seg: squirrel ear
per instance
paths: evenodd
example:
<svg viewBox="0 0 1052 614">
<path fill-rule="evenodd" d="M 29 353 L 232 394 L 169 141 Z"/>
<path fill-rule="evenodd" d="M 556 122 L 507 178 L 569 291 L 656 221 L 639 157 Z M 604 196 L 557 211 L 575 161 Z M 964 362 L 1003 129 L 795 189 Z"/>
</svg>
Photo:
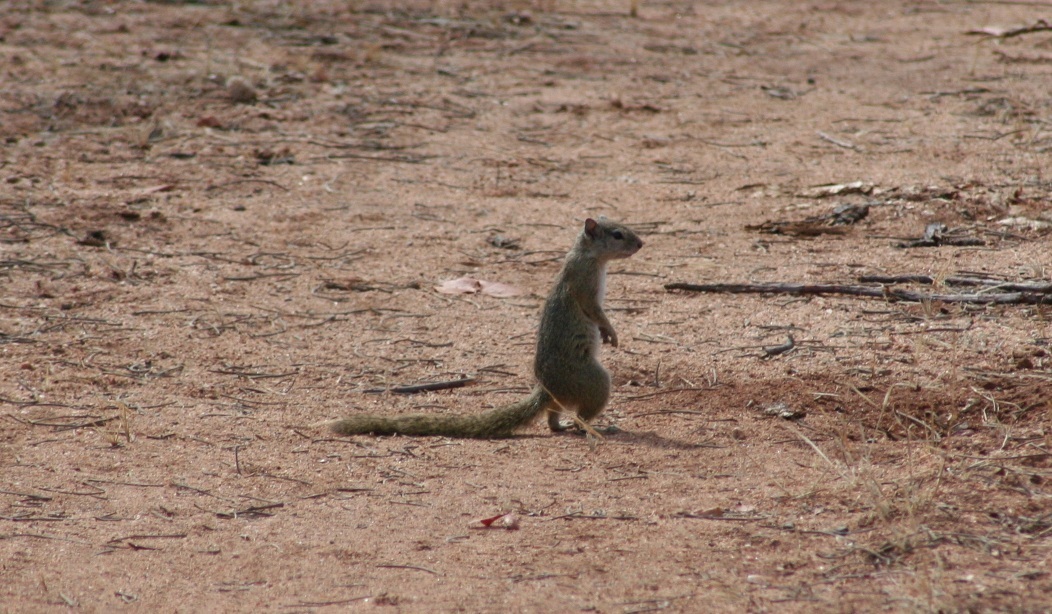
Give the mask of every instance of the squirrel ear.
<svg viewBox="0 0 1052 614">
<path fill-rule="evenodd" d="M 599 233 L 598 226 L 598 222 L 591 218 L 587 218 L 585 222 L 585 231 L 587 235 L 593 238 L 597 237 Z"/>
</svg>

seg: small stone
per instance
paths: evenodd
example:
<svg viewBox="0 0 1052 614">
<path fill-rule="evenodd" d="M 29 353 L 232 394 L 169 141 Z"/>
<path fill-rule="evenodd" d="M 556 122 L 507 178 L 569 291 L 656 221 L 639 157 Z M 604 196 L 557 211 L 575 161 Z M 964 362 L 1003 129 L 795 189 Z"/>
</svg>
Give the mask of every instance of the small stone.
<svg viewBox="0 0 1052 614">
<path fill-rule="evenodd" d="M 240 76 L 234 76 L 229 79 L 226 84 L 227 94 L 232 102 L 240 104 L 251 104 L 257 101 L 258 96 L 256 90 L 250 83 Z"/>
</svg>

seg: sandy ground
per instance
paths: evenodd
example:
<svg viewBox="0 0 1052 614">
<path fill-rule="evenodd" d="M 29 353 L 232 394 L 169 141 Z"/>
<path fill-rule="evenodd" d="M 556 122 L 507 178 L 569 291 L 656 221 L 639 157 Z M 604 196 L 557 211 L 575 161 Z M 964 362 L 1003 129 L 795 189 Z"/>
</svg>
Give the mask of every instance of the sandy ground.
<svg viewBox="0 0 1052 614">
<path fill-rule="evenodd" d="M 0 17 L 0 600 L 1 611 L 393 611 L 532 612 L 767 611 L 1047 611 L 1052 599 L 1051 349 L 1049 270 L 1052 37 L 1040 2 L 643 1 L 632 18 L 629 2 L 485 2 L 135 3 L 9 2 Z M 601 214 L 638 228 L 647 245 L 611 269 L 607 306 L 622 346 L 602 350 L 616 390 L 598 425 L 621 429 L 599 441 L 534 426 L 515 439 L 495 441 L 331 436 L 309 425 L 350 412 L 478 412 L 526 393 L 538 308 L 584 218 Z M 880 289 L 882 295 L 701 293 L 665 288 L 672 283 L 831 284 Z M 511 284 L 520 296 L 446 295 L 434 286 L 464 276 Z M 390 387 L 467 378 L 474 383 L 452 390 L 400 396 Z M 865 218 L 832 227 L 825 217 L 842 205 L 865 206 Z M 946 225 L 933 246 L 902 248 L 935 222 Z M 1029 304 L 976 302 L 1013 291 L 998 282 L 1019 284 Z M 923 275 L 926 283 L 861 282 L 873 276 Z M 508 515 L 487 529 L 479 520 Z"/>
</svg>

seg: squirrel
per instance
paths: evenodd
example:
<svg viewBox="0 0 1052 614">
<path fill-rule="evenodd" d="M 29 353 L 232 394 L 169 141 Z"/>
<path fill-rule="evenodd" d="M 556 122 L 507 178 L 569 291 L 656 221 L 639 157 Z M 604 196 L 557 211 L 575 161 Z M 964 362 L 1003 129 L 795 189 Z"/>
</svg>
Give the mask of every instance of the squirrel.
<svg viewBox="0 0 1052 614">
<path fill-rule="evenodd" d="M 447 415 L 417 414 L 390 417 L 372 414 L 356 415 L 322 423 L 335 433 L 345 435 L 355 434 L 437 436 L 486 439 L 512 437 L 516 430 L 530 424 L 543 412 L 548 411 L 548 425 L 553 432 L 567 429 L 560 421 L 561 411 L 575 411 L 578 418 L 586 424 L 598 416 L 607 404 L 611 385 L 610 375 L 596 359 L 602 341 L 618 347 L 618 338 L 602 308 L 605 289 L 607 263 L 612 260 L 631 257 L 644 245 L 635 232 L 623 225 L 601 217 L 597 220 L 589 218 L 567 256 L 554 286 L 545 302 L 537 336 L 534 372 L 537 382 L 529 396 L 517 402 L 476 414 Z"/>
</svg>

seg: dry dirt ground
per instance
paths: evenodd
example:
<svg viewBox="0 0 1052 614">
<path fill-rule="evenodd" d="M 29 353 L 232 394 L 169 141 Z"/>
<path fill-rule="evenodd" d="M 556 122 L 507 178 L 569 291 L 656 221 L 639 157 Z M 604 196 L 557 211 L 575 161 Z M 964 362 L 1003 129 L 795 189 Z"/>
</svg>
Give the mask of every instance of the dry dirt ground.
<svg viewBox="0 0 1052 614">
<path fill-rule="evenodd" d="M 1052 126 L 1052 6 L 1039 2 L 741 0 L 705 3 L 644 0 L 632 18 L 629 0 L 526 2 L 86 2 L 5 2 L 0 39 L 0 611 L 25 611 L 528 611 L 1047 611 L 1052 603 L 1051 308 L 1048 301 Z M 311 424 L 350 412 L 478 412 L 526 393 L 538 307 L 585 217 L 603 214 L 637 227 L 647 245 L 612 268 L 607 303 L 622 346 L 601 353 L 616 382 L 612 403 L 597 423 L 620 428 L 599 442 L 534 426 L 513 440 L 330 436 Z M 701 293 L 666 289 L 666 283 L 864 284 L 882 295 Z M 510 284 L 524 293 L 510 298 L 438 293 L 435 285 L 464 276 Z M 838 227 L 818 219 L 842 205 L 868 205 L 866 218 Z M 403 395 L 391 386 L 474 379 L 459 389 Z M 948 227 L 933 247 L 901 248 L 934 222 Z M 1011 290 L 1000 282 L 1020 284 L 1028 304 L 973 302 Z M 864 283 L 865 275 L 926 275 L 929 283 Z M 896 300 L 899 290 L 968 297 Z M 515 519 L 485 529 L 478 520 L 507 513 Z"/>
</svg>

